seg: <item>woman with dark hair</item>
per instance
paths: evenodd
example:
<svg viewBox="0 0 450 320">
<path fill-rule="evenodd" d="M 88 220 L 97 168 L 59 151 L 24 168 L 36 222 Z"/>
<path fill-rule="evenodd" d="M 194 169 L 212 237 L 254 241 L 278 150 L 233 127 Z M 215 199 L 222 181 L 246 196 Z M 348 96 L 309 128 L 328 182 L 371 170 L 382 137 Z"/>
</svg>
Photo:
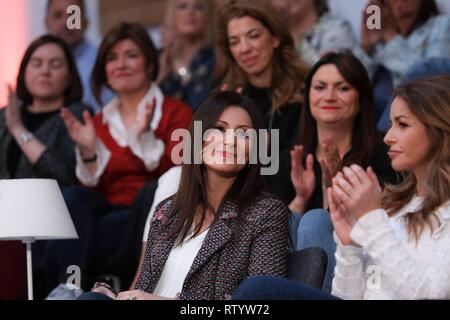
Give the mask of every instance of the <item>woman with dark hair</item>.
<svg viewBox="0 0 450 320">
<path fill-rule="evenodd" d="M 356 38 L 354 34 L 353 29 L 349 22 L 333 15 L 329 11 L 327 0 L 270 0 L 271 4 L 279 11 L 288 27 L 293 37 L 301 59 L 312 66 L 325 53 L 339 49 L 353 49 L 356 44 Z"/>
<path fill-rule="evenodd" d="M 259 160 L 252 161 L 252 155 L 258 143 L 249 132 L 258 133 L 265 126 L 255 105 L 248 99 L 235 92 L 225 91 L 211 95 L 199 108 L 195 114 L 188 134 L 192 141 L 204 139 L 201 146 L 186 143 L 183 153 L 187 160 L 182 167 L 180 186 L 176 194 L 160 203 L 156 209 L 151 223 L 145 257 L 136 289 L 116 295 L 101 284 L 92 292 L 81 299 L 106 299 L 101 293 L 120 300 L 191 299 L 199 300 L 228 299 L 241 281 L 250 276 L 261 275 L 284 276 L 286 272 L 286 261 L 288 238 L 288 210 L 284 204 L 265 193 L 265 183 L 260 173 L 261 165 Z M 197 121 L 203 125 L 201 131 L 195 130 Z"/>
<path fill-rule="evenodd" d="M 278 141 L 271 140 L 272 145 L 278 146 L 280 153 L 286 152 L 292 147 L 298 128 L 298 121 L 303 100 L 302 92 L 307 71 L 307 67 L 299 58 L 295 50 L 294 42 L 290 33 L 281 17 L 266 0 L 244 0 L 240 1 L 230 0 L 219 10 L 218 25 L 218 48 L 220 56 L 218 60 L 222 64 L 219 69 L 219 79 L 231 89 L 242 88 L 244 94 L 254 101 L 265 119 L 265 126 L 272 132 L 272 128 L 279 133 Z M 285 197 L 274 185 L 279 178 L 275 175 L 267 175 L 270 191 L 286 201 Z"/>
<path fill-rule="evenodd" d="M 62 108 L 72 111 L 80 120 L 83 110 L 89 110 L 81 104 L 82 94 L 82 88 L 79 76 L 70 50 L 62 39 L 50 35 L 44 35 L 35 40 L 29 45 L 22 59 L 16 85 L 16 93 L 9 87 L 9 99 L 6 108 L 0 110 L 0 179 L 37 178 L 56 179 L 62 189 L 76 182 L 75 171 L 75 158 L 74 145 L 60 116 Z M 2 242 L 0 252 L 8 256 L 0 259 L 1 280 L 0 299 L 26 297 L 26 277 L 25 270 L 19 271 L 25 261 L 25 249 L 22 243 L 14 242 Z M 12 262 L 17 260 L 17 266 Z M 20 294 L 19 286 L 23 289 Z"/>
<path fill-rule="evenodd" d="M 390 115 L 392 126 L 383 140 L 389 147 L 389 154 L 394 170 L 405 173 L 405 180 L 397 185 L 387 185 L 383 192 L 372 168 L 365 169 L 358 165 L 345 166 L 333 180 L 332 185 L 327 191 L 335 239 L 337 243 L 335 277 L 333 281 L 333 296 L 291 281 L 267 278 L 251 279 L 236 291 L 235 299 L 331 299 L 335 298 L 380 300 L 391 299 L 450 299 L 450 188 L 450 75 L 414 80 L 397 88 Z"/>
<path fill-rule="evenodd" d="M 388 128 L 390 99 L 392 98 L 393 89 L 400 83 L 406 71 L 416 63 L 423 59 L 434 57 L 448 58 L 450 54 L 450 17 L 439 14 L 435 0 L 371 0 L 368 5 L 377 5 L 381 10 L 381 29 L 370 30 L 367 23 L 368 16 L 365 12 L 361 26 L 360 47 L 355 47 L 355 53 L 361 60 L 368 70 L 373 79 L 376 101 L 376 120 L 380 119 L 378 128 Z"/>
<path fill-rule="evenodd" d="M 335 245 L 332 239 L 332 227 L 328 212 L 323 209 L 328 209 L 326 190 L 331 184 L 331 180 L 344 165 L 357 164 L 365 168 L 372 165 L 382 184 L 395 181 L 396 177 L 389 163 L 387 148 L 383 143 L 381 134 L 376 130 L 374 122 L 372 87 L 367 73 L 360 61 L 348 51 L 337 53 L 330 53 L 321 58 L 312 69 L 306 82 L 305 108 L 302 109 L 300 128 L 297 144 L 291 152 L 291 166 L 280 166 L 290 169 L 291 182 L 285 182 L 295 196 L 289 206 L 293 213 L 291 219 L 291 233 L 294 249 L 301 249 L 317 245 L 325 248 L 329 256 L 329 266 L 324 288 L 331 291 L 331 273 L 333 269 Z"/>
<path fill-rule="evenodd" d="M 158 73 L 158 62 L 156 50 L 144 27 L 135 23 L 121 23 L 108 32 L 101 43 L 92 76 L 93 94 L 99 102 L 101 89 L 105 84 L 118 95 L 92 118 L 88 113 L 84 113 L 84 123 L 78 121 L 69 111 L 62 114 L 70 135 L 76 144 L 76 175 L 83 185 L 67 189 L 64 193 L 65 200 L 79 235 L 79 239 L 62 242 L 51 241 L 48 246 L 49 266 L 53 266 L 54 270 L 49 267 L 49 282 L 55 281 L 57 276 L 62 283 L 67 276 L 66 269 L 69 265 L 80 265 L 87 279 L 89 275 L 89 266 L 110 256 L 119 245 L 129 216 L 129 210 L 139 191 L 146 183 L 157 178 L 172 166 L 171 153 L 176 142 L 171 140 L 171 135 L 174 130 L 188 127 L 192 114 L 190 108 L 181 102 L 165 96 L 154 82 Z"/>
</svg>

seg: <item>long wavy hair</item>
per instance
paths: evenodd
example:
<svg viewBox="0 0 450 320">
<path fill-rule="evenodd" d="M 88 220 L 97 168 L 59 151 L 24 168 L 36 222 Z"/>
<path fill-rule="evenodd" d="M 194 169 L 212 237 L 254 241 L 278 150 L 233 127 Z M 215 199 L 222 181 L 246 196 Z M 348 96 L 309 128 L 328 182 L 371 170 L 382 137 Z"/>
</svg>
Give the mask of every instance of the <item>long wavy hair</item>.
<svg viewBox="0 0 450 320">
<path fill-rule="evenodd" d="M 427 227 L 432 232 L 439 221 L 435 210 L 450 200 L 450 75 L 418 79 L 402 85 L 395 90 L 395 97 L 401 98 L 408 106 L 413 115 L 426 127 L 427 136 L 431 143 L 431 147 L 429 151 L 424 170 L 425 181 L 421 181 L 421 186 L 424 190 L 423 200 L 421 208 L 406 215 L 408 235 L 417 242 Z M 393 215 L 406 205 L 416 194 L 417 181 L 413 173 L 407 172 L 403 183 L 396 185 L 387 185 L 384 190 L 382 204 L 390 216 Z"/>
<path fill-rule="evenodd" d="M 274 53 L 272 61 L 272 78 L 270 90 L 271 94 L 272 109 L 276 110 L 287 103 L 299 102 L 303 102 L 303 98 L 302 93 L 308 69 L 305 63 L 300 60 L 296 51 L 293 39 L 287 27 L 278 13 L 270 4 L 268 0 L 231 0 L 219 9 L 218 26 L 218 63 L 217 78 L 230 85 L 232 89 L 239 87 L 246 88 L 249 84 L 248 76 L 245 73 L 237 64 L 230 50 L 227 27 L 230 21 L 237 18 L 250 17 L 260 22 L 272 35 L 280 40 L 280 45 L 274 49 Z"/>
<path fill-rule="evenodd" d="M 261 164 L 258 159 L 257 163 L 253 163 L 249 162 L 238 174 L 234 182 L 222 200 L 217 211 L 217 213 L 210 203 L 207 196 L 207 181 L 206 168 L 204 164 L 195 164 L 194 159 L 196 157 L 194 144 L 192 143 L 190 148 L 191 160 L 189 164 L 183 164 L 180 185 L 174 199 L 174 205 L 172 213 L 178 215 L 176 226 L 169 235 L 169 238 L 176 235 L 181 235 L 180 239 L 185 239 L 191 229 L 194 222 L 195 214 L 200 211 L 201 218 L 198 224 L 194 226 L 194 236 L 198 234 L 207 216 L 207 211 L 215 212 L 215 216 L 214 221 L 218 218 L 218 214 L 226 200 L 231 200 L 236 204 L 239 211 L 238 218 L 242 218 L 241 215 L 250 204 L 259 197 L 266 194 L 267 188 L 265 181 L 260 173 Z M 252 101 L 236 92 L 232 91 L 220 91 L 211 94 L 199 107 L 194 115 L 189 129 L 190 137 L 194 141 L 196 133 L 193 125 L 195 121 L 201 121 L 202 125 L 202 137 L 207 130 L 213 128 L 223 111 L 230 106 L 244 109 L 249 115 L 252 120 L 252 128 L 257 131 L 264 128 L 264 123 L 259 111 Z"/>
</svg>

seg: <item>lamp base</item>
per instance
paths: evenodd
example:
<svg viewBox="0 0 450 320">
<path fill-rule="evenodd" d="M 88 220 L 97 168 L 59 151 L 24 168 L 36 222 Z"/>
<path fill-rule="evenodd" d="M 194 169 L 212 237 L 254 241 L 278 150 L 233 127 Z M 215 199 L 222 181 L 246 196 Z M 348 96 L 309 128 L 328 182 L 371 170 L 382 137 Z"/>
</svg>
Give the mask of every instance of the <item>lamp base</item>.
<svg viewBox="0 0 450 320">
<path fill-rule="evenodd" d="M 32 256 L 31 245 L 34 241 L 34 239 L 32 238 L 28 238 L 26 239 L 22 239 L 22 241 L 25 245 L 26 243 L 27 266 L 27 278 L 28 296 L 28 300 L 33 300 L 33 287 L 32 266 Z"/>
</svg>

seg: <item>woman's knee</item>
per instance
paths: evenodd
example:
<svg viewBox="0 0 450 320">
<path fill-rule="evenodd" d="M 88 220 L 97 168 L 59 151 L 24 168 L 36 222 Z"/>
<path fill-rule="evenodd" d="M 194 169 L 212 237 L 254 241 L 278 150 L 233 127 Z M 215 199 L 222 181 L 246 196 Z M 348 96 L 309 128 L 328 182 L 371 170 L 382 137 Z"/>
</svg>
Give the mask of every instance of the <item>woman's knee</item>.
<svg viewBox="0 0 450 320">
<path fill-rule="evenodd" d="M 321 228 L 332 229 L 332 225 L 330 216 L 329 212 L 323 209 L 314 209 L 305 213 L 302 218 L 299 225 L 299 229 L 305 228 L 305 227 L 309 229 L 312 228 L 318 228 L 323 229 Z"/>
</svg>

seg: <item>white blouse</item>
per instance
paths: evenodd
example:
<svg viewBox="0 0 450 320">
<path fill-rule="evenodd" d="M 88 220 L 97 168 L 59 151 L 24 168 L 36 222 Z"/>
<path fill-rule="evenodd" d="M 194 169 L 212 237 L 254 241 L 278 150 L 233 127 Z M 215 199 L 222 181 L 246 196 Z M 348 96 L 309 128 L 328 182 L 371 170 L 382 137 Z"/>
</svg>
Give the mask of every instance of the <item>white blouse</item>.
<svg viewBox="0 0 450 320">
<path fill-rule="evenodd" d="M 416 210 L 421 205 L 422 199 L 416 196 L 403 208 L 396 215 L 389 217 L 384 209 L 378 209 L 370 212 L 360 218 L 351 231 L 351 239 L 362 247 L 348 246 L 343 246 L 335 233 L 334 237 L 337 244 L 335 273 L 332 294 L 344 299 L 450 299 L 450 200 L 435 211 L 441 223 L 432 233 L 426 228 L 417 244 L 415 240 L 409 237 L 407 230 L 405 217 L 408 213 Z"/>
<path fill-rule="evenodd" d="M 200 249 L 209 230 L 209 228 L 192 239 L 189 234 L 181 245 L 175 245 L 172 249 L 169 255 L 160 278 L 153 294 L 164 297 L 171 298 L 176 298 L 177 294 L 181 292 L 186 277 Z"/>
<path fill-rule="evenodd" d="M 102 109 L 103 123 L 107 124 L 110 133 L 112 137 L 120 147 L 129 147 L 133 153 L 143 161 L 148 171 L 152 171 L 158 167 L 165 150 L 164 142 L 156 137 L 154 132 L 157 128 L 162 117 L 162 108 L 164 100 L 163 93 L 157 85 L 152 84 L 148 92 L 140 102 L 137 107 L 137 123 L 145 112 L 147 103 L 151 102 L 155 97 L 156 103 L 152 120 L 150 126 L 150 130 L 145 133 L 138 140 L 137 133 L 137 127 L 133 126 L 128 129 L 124 126 L 119 110 L 119 97 L 115 98 Z M 97 185 L 101 176 L 105 170 L 111 156 L 111 152 L 107 148 L 101 140 L 97 137 L 96 142 L 97 167 L 95 173 L 91 174 L 87 169 L 81 158 L 80 150 L 76 147 L 76 176 L 85 186 L 93 186 Z"/>
</svg>

